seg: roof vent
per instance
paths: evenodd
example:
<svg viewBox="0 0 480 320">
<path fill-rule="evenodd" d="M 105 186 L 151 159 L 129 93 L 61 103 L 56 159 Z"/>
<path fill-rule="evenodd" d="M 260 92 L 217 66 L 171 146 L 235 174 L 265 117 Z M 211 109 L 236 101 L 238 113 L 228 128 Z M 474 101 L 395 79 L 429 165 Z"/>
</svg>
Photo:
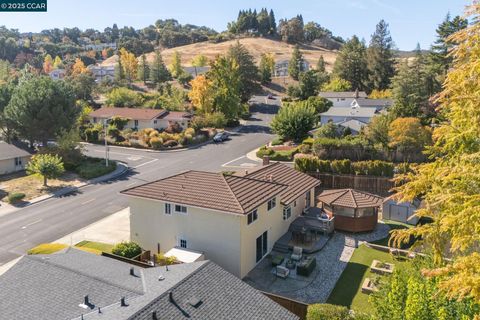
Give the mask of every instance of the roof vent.
<svg viewBox="0 0 480 320">
<path fill-rule="evenodd" d="M 79 303 L 79 307 L 83 308 L 84 309 L 94 309 L 95 305 L 90 302 L 89 300 L 89 296 L 87 295 L 85 296 L 84 297 L 84 303 L 80 304 Z"/>
<path fill-rule="evenodd" d="M 126 303 L 126 299 L 127 298 L 123 297 L 121 299 L 121 307 L 125 307 L 129 306 L 127 302 Z"/>
<path fill-rule="evenodd" d="M 204 302 L 202 301 L 196 297 L 194 296 L 190 298 L 190 299 L 186 302 L 192 306 L 192 307 L 197 308 Z"/>
<path fill-rule="evenodd" d="M 159 275 L 158 280 L 161 281 L 165 280 L 165 277 L 163 275 Z"/>
<path fill-rule="evenodd" d="M 134 277 L 138 277 L 138 276 L 135 272 L 135 271 L 134 267 L 131 267 L 130 270 L 130 275 Z"/>
</svg>

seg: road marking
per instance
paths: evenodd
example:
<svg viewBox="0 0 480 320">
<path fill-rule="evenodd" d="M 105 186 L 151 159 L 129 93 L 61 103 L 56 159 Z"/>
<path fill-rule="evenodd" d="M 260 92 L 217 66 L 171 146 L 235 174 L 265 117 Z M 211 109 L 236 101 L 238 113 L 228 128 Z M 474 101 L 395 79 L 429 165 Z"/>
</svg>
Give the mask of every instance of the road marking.
<svg viewBox="0 0 480 320">
<path fill-rule="evenodd" d="M 222 163 L 222 167 L 226 167 L 227 166 L 231 163 L 239 160 L 246 157 L 245 155 L 243 156 L 241 156 L 237 158 L 223 164 Z"/>
<path fill-rule="evenodd" d="M 93 199 L 91 199 L 81 203 L 81 205 L 84 205 L 92 202 L 96 200 L 94 197 Z"/>
<path fill-rule="evenodd" d="M 151 163 L 158 161 L 160 159 L 154 159 L 152 160 L 139 165 L 132 167 L 134 168 L 138 168 Z"/>
<path fill-rule="evenodd" d="M 138 182 L 135 182 L 131 183 L 127 185 L 126 184 L 126 188 L 128 188 L 136 184 Z"/>
<path fill-rule="evenodd" d="M 25 229 L 30 226 L 40 222 L 43 220 L 41 219 L 39 219 L 26 225 L 22 227 L 21 228 L 21 229 Z"/>
</svg>

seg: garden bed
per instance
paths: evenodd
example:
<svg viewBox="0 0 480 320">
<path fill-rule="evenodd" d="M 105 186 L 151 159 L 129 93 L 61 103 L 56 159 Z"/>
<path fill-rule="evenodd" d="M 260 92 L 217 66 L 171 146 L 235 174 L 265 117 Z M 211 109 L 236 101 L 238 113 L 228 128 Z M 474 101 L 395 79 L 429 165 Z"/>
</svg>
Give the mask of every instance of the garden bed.
<svg viewBox="0 0 480 320">
<path fill-rule="evenodd" d="M 111 253 L 114 246 L 110 244 L 99 242 L 91 241 L 87 241 L 85 240 L 75 244 L 75 247 L 82 250 L 100 255 L 103 252 Z"/>
</svg>

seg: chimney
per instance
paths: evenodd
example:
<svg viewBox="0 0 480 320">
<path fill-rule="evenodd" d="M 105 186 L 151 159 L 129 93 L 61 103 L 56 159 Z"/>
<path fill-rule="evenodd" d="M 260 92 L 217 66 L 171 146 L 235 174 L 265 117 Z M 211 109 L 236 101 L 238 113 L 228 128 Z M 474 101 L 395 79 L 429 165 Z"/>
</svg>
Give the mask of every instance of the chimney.
<svg viewBox="0 0 480 320">
<path fill-rule="evenodd" d="M 85 297 L 84 295 L 84 305 L 89 306 L 90 306 L 89 297 L 87 294 Z"/>
<path fill-rule="evenodd" d="M 359 91 L 357 87 L 355 91 L 355 97 L 354 95 L 355 99 L 357 99 L 359 98 Z"/>
<path fill-rule="evenodd" d="M 100 307 L 98 307 L 98 313 L 101 314 L 102 312 Z"/>
<path fill-rule="evenodd" d="M 270 163 L 270 157 L 268 156 L 263 156 L 263 166 L 269 165 Z"/>
<path fill-rule="evenodd" d="M 130 275 L 132 276 L 136 276 L 135 273 L 135 271 L 133 267 L 131 267 L 130 270 Z"/>
<path fill-rule="evenodd" d="M 127 298 L 123 297 L 121 299 L 121 307 L 125 307 L 129 306 L 126 301 L 126 299 Z"/>
</svg>

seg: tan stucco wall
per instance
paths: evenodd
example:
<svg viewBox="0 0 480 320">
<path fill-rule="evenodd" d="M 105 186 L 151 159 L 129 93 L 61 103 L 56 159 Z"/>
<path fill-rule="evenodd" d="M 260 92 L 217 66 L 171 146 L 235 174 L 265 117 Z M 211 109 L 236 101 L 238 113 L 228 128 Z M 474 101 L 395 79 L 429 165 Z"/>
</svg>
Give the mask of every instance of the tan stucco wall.
<svg viewBox="0 0 480 320">
<path fill-rule="evenodd" d="M 30 160 L 30 156 L 25 156 L 27 157 L 21 157 L 22 159 L 22 165 L 20 166 L 15 166 L 15 160 L 13 157 L 12 159 L 0 160 L 0 174 L 6 174 L 18 171 L 24 170 L 26 165 L 29 161 Z"/>
<path fill-rule="evenodd" d="M 173 212 L 175 206 L 172 202 L 172 215 L 164 215 L 164 202 L 134 198 L 130 198 L 130 212 L 131 240 L 139 243 L 143 248 L 148 249 L 155 253 L 157 252 L 157 244 L 159 243 L 162 252 L 166 252 L 173 247 L 178 246 L 179 237 L 186 239 L 190 249 L 197 250 L 205 253 L 205 257 L 217 263 L 233 274 L 240 276 L 240 230 L 239 225 L 244 217 L 242 216 L 208 210 L 199 208 L 189 207 L 186 215 Z"/>
</svg>

